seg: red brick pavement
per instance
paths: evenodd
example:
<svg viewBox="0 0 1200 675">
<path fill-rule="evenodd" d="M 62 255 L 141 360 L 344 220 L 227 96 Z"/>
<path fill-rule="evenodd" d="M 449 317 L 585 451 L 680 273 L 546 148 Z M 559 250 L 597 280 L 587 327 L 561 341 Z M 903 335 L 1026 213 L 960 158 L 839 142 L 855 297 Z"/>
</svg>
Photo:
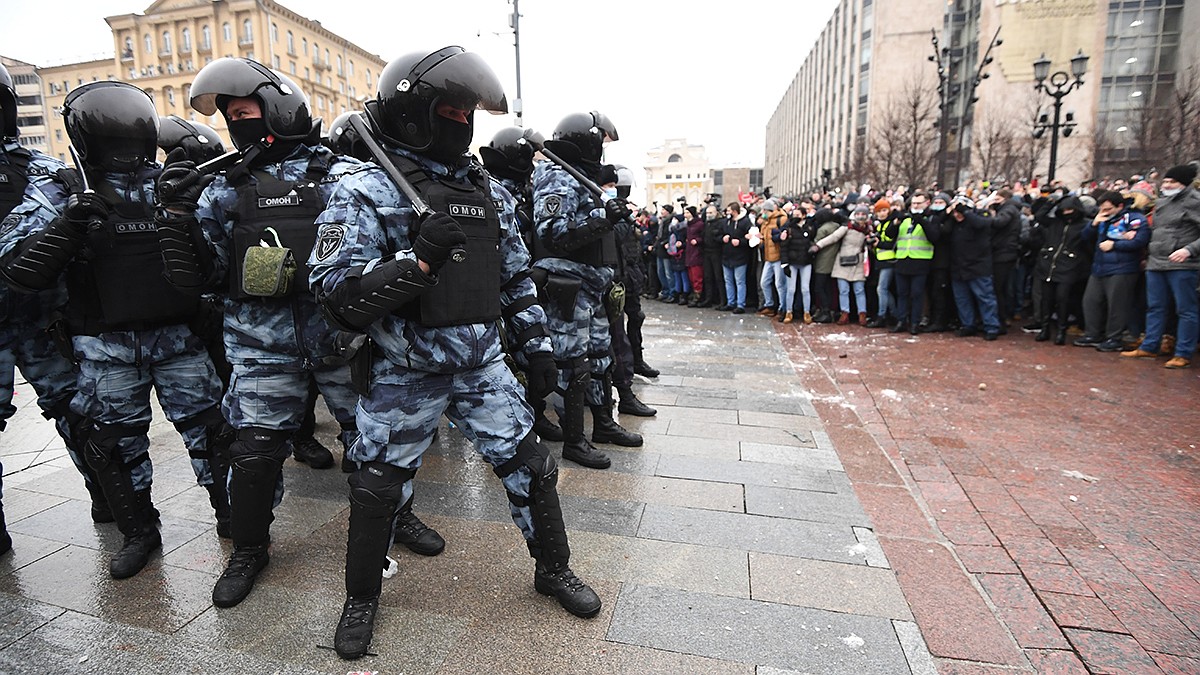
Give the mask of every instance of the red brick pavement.
<svg viewBox="0 0 1200 675">
<path fill-rule="evenodd" d="M 989 673 L 1016 667 L 1050 673 L 1200 673 L 1200 534 L 1194 526 L 1200 511 L 1200 368 L 1169 372 L 1157 362 L 1132 362 L 1089 349 L 1038 344 L 1020 332 L 991 343 L 944 334 L 913 337 L 859 328 L 776 324 L 887 554 L 941 673 Z"/>
</svg>

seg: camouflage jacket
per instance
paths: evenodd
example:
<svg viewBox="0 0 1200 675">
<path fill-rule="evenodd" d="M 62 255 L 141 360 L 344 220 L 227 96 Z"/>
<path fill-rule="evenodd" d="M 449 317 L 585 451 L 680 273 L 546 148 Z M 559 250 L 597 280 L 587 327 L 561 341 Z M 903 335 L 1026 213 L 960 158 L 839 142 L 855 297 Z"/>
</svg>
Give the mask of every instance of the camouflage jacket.
<svg viewBox="0 0 1200 675">
<path fill-rule="evenodd" d="M 543 241 L 556 246 L 566 239 L 571 230 L 582 225 L 589 217 L 605 218 L 605 209 L 594 200 L 592 195 L 563 169 L 552 162 L 544 162 L 536 166 L 533 177 L 534 213 L 537 235 Z M 586 285 L 597 293 L 603 293 L 613 280 L 613 269 L 609 267 L 597 267 L 562 258 L 549 257 L 536 260 L 535 266 L 553 273 L 580 279 Z"/>
<path fill-rule="evenodd" d="M 337 339 L 340 331 L 325 320 L 304 279 L 294 279 L 292 295 L 286 297 L 236 300 L 227 297 L 225 301 L 224 325 L 227 359 L 232 363 L 263 363 L 288 364 L 304 367 L 335 364 L 341 360 Z M 228 294 L 230 264 L 242 264 L 233 260 L 233 228 L 239 200 L 236 188 L 222 174 L 203 192 L 195 215 L 213 255 L 212 282 L 217 293 Z M 281 180 L 298 181 L 304 178 L 314 153 L 322 153 L 328 156 L 329 172 L 318 185 L 318 192 L 324 203 L 328 202 L 339 179 L 362 164 L 353 158 L 335 157 L 327 148 L 301 145 L 284 161 L 266 166 L 263 170 Z"/>
<path fill-rule="evenodd" d="M 403 195 L 383 170 L 373 164 L 367 164 L 343 177 L 319 222 L 322 236 L 340 236 L 341 242 L 319 259 L 316 250 L 310 260 L 312 289 L 331 293 L 352 268 L 374 267 L 380 260 L 397 256 L 414 260 L 411 233 L 417 217 L 409 199 Z M 368 326 L 367 332 L 390 361 L 416 370 L 439 373 L 463 372 L 504 358 L 497 324 L 472 324 L 433 328 L 391 314 Z M 530 258 L 514 215 L 515 199 L 493 179 L 490 183 L 492 200 L 497 206 L 502 230 L 500 235 L 501 269 L 501 303 L 504 308 L 526 297 L 537 297 L 533 284 L 526 276 L 510 286 L 509 282 L 528 270 Z M 455 170 L 437 162 L 400 150 L 394 152 L 415 162 L 432 176 L 467 184 L 468 167 Z M 508 319 L 507 334 L 518 335 L 536 324 L 545 324 L 545 312 L 536 302 Z M 539 352 L 551 353 L 549 337 L 535 337 L 523 345 L 514 345 L 527 356 Z M 454 274 L 454 264 L 448 264 L 439 274 Z"/>
<path fill-rule="evenodd" d="M 35 150 L 28 150 L 31 155 L 27 168 L 28 183 L 22 203 L 6 214 L 0 214 L 0 259 L 4 258 L 22 239 L 33 231 L 33 227 L 41 228 L 58 216 L 69 195 L 67 186 L 57 178 L 57 172 L 65 167 L 62 162 Z M 37 293 L 37 301 L 49 308 L 61 306 L 66 300 L 65 284 L 61 282 L 57 288 Z M 15 309 L 8 304 L 7 298 L 22 295 L 10 290 L 7 285 L 0 283 L 0 310 Z M 0 162 L 11 163 L 8 154 L 21 148 L 15 142 L 6 142 L 0 157 Z M 0 311 L 0 324 L 19 317 L 8 316 L 6 311 Z M 41 214 L 35 221 L 35 214 Z"/>
</svg>

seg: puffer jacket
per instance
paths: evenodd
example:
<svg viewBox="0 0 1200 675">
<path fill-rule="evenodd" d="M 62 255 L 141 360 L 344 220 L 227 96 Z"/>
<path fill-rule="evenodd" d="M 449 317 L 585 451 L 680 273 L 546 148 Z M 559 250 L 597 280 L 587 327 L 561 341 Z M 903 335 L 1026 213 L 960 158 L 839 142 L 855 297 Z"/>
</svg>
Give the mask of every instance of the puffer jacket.
<svg viewBox="0 0 1200 675">
<path fill-rule="evenodd" d="M 838 242 L 837 253 L 832 271 L 832 277 L 849 281 L 864 281 L 866 277 L 863 261 L 863 256 L 867 233 L 853 228 L 848 225 L 842 225 L 832 233 L 817 241 L 816 245 L 823 250 Z M 842 260 L 854 257 L 857 262 L 851 265 L 843 265 Z"/>
<path fill-rule="evenodd" d="M 1162 271 L 1200 269 L 1200 191 L 1187 186 L 1178 194 L 1171 197 L 1160 197 L 1155 206 L 1150 242 L 1148 248 L 1147 271 Z M 1192 255 L 1186 260 L 1179 263 L 1171 262 L 1168 257 L 1175 251 L 1186 247 Z"/>
</svg>

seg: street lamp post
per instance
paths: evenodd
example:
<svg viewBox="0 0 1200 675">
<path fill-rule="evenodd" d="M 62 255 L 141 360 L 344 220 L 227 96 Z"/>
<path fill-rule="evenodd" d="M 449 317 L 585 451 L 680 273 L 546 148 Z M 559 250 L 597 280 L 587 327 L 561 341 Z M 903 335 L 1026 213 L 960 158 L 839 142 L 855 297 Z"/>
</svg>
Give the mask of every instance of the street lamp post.
<svg viewBox="0 0 1200 675">
<path fill-rule="evenodd" d="M 1035 90 L 1044 92 L 1054 100 L 1052 121 L 1048 120 L 1046 114 L 1041 114 L 1034 126 L 1033 136 L 1038 139 L 1048 130 L 1051 134 L 1051 140 L 1048 173 L 1048 181 L 1052 182 L 1055 178 L 1059 134 L 1067 138 L 1076 126 L 1073 113 L 1068 112 L 1064 122 L 1061 111 L 1063 98 L 1075 89 L 1081 87 L 1089 58 L 1080 51 L 1070 61 L 1071 72 L 1060 71 L 1050 74 L 1051 62 L 1044 54 L 1033 63 L 1035 81 Z"/>
</svg>

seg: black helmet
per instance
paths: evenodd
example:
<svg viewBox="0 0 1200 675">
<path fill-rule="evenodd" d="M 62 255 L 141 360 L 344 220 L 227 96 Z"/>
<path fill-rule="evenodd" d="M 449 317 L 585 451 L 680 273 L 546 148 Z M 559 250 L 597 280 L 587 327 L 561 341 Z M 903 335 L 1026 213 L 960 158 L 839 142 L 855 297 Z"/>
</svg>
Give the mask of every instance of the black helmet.
<svg viewBox="0 0 1200 675">
<path fill-rule="evenodd" d="M 622 165 L 614 165 L 617 178 L 616 185 L 619 197 L 627 199 L 635 185 L 635 177 L 633 171 Z"/>
<path fill-rule="evenodd" d="M 3 138 L 16 138 L 19 134 L 17 123 L 17 99 L 13 80 L 7 69 L 0 62 L 0 115 L 2 115 L 2 122 Z"/>
<path fill-rule="evenodd" d="M 118 172 L 130 172 L 147 162 L 152 161 L 156 154 L 159 125 L 158 115 L 150 96 L 138 87 L 123 82 L 100 81 L 86 84 L 73 89 L 65 99 L 62 112 L 67 133 L 71 143 L 86 167 Z"/>
<path fill-rule="evenodd" d="M 167 155 L 176 148 L 183 148 L 189 159 L 199 164 L 215 158 L 225 153 L 223 142 L 219 135 L 211 128 L 203 124 L 183 119 L 175 115 L 159 117 L 159 128 L 158 145 Z"/>
<path fill-rule="evenodd" d="M 594 111 L 589 113 L 577 113 L 569 114 L 560 121 L 553 133 L 553 140 L 568 142 L 577 148 L 582 159 L 593 162 L 599 162 L 603 154 L 604 140 L 620 140 L 614 124 L 602 113 Z"/>
<path fill-rule="evenodd" d="M 444 160 L 450 160 L 465 153 L 469 146 L 473 129 L 473 110 L 482 109 L 497 114 L 509 112 L 506 98 L 500 80 L 481 57 L 458 46 L 448 46 L 431 53 L 415 52 L 397 58 L 388 63 L 378 78 L 379 91 L 376 100 L 366 103 L 366 112 L 375 132 L 390 144 Z M 466 130 L 448 126 L 450 122 L 436 113 L 440 102 L 468 112 Z"/>
<path fill-rule="evenodd" d="M 339 115 L 331 124 L 323 136 L 322 143 L 336 154 L 348 156 L 365 161 L 370 159 L 370 154 L 361 140 L 360 136 L 350 122 L 351 116 L 361 114 L 356 111 L 349 111 Z"/>
<path fill-rule="evenodd" d="M 498 176 L 521 182 L 527 181 L 532 173 L 534 154 L 544 141 L 540 133 L 528 128 L 508 127 L 498 131 L 488 145 L 479 148 L 484 165 L 488 171 Z"/>
<path fill-rule="evenodd" d="M 299 87 L 286 76 L 250 59 L 225 57 L 207 64 L 197 73 L 190 90 L 190 105 L 204 115 L 225 114 L 224 98 L 258 97 L 262 105 L 262 116 L 268 132 L 277 140 L 304 140 L 314 129 L 307 98 Z M 240 146 L 235 138 L 235 145 Z"/>
</svg>

